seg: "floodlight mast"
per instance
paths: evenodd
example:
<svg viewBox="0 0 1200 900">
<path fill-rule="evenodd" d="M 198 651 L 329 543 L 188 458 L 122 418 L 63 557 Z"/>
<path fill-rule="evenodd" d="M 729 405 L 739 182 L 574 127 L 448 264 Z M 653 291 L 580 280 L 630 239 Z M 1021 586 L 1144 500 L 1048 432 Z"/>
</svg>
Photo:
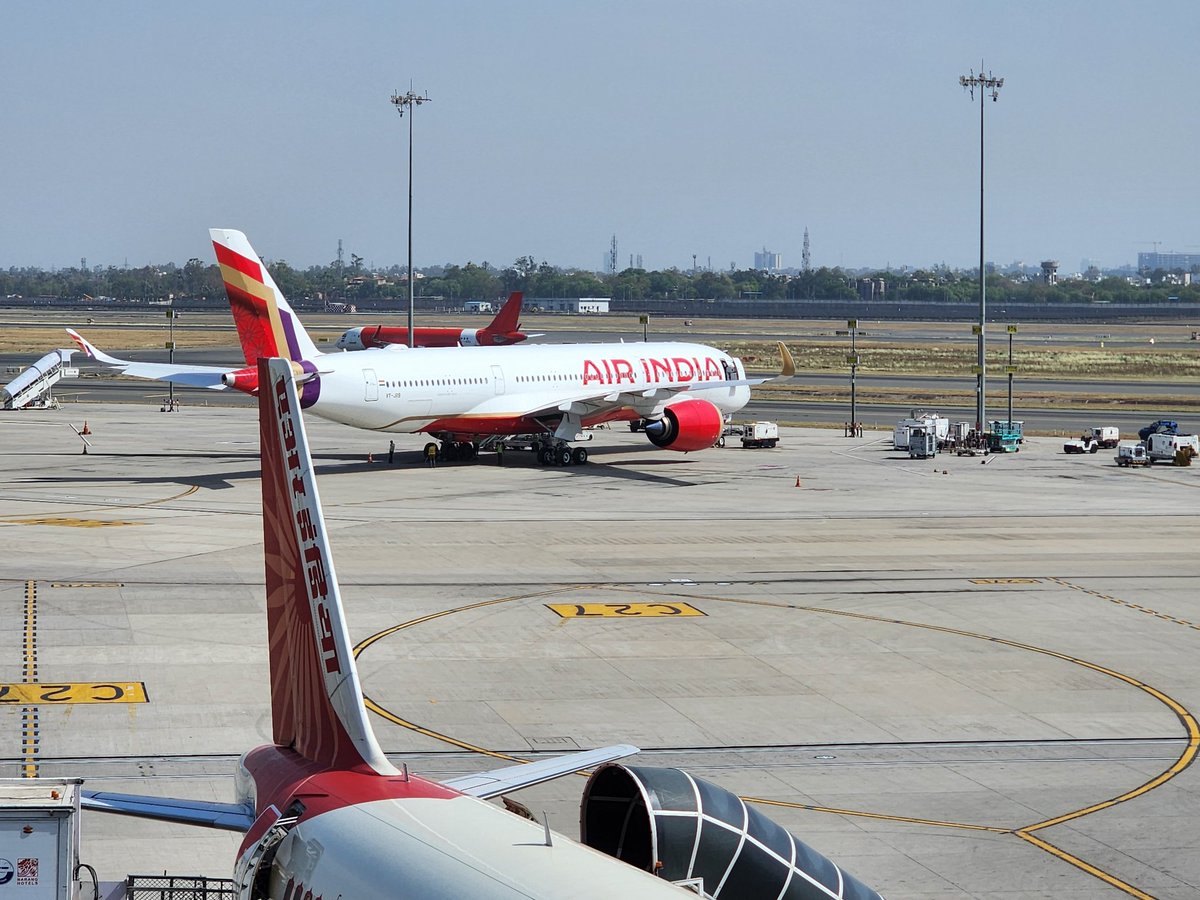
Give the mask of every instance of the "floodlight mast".
<svg viewBox="0 0 1200 900">
<path fill-rule="evenodd" d="M 431 101 L 429 97 L 416 94 L 411 90 L 402 95 L 397 92 L 391 96 L 390 101 L 403 118 L 406 107 L 409 111 L 408 122 L 409 126 L 408 205 L 408 255 L 407 262 L 408 306 L 407 328 L 408 346 L 414 347 L 414 286 L 412 229 L 413 207 L 413 109 L 420 104 Z"/>
<path fill-rule="evenodd" d="M 986 419 L 986 359 L 986 282 L 984 246 L 984 99 L 987 94 L 995 101 L 1004 82 L 1003 77 L 995 77 L 990 70 L 985 74 L 981 71 L 978 75 L 972 70 L 969 75 L 959 77 L 960 85 L 969 91 L 972 101 L 976 92 L 980 94 L 980 202 L 979 319 L 977 343 L 977 382 L 976 433 L 982 434 Z"/>
</svg>

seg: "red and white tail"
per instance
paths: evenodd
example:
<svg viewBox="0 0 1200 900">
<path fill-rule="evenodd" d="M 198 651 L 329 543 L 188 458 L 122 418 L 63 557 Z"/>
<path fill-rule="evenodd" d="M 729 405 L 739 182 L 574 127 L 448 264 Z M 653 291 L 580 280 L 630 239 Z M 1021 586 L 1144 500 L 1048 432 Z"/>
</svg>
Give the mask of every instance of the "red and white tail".
<svg viewBox="0 0 1200 900">
<path fill-rule="evenodd" d="M 328 768 L 373 770 L 382 775 L 398 771 L 385 759 L 368 722 L 343 611 L 291 365 L 286 359 L 272 358 L 258 361 L 265 567 L 274 742 Z"/>
<path fill-rule="evenodd" d="M 262 357 L 282 357 L 299 363 L 321 355 L 245 235 L 240 231 L 228 229 L 210 229 L 210 235 L 247 364 L 253 366 Z"/>
<path fill-rule="evenodd" d="M 512 292 L 487 328 L 488 331 L 497 334 L 504 334 L 518 330 L 522 310 L 523 292 Z"/>
</svg>

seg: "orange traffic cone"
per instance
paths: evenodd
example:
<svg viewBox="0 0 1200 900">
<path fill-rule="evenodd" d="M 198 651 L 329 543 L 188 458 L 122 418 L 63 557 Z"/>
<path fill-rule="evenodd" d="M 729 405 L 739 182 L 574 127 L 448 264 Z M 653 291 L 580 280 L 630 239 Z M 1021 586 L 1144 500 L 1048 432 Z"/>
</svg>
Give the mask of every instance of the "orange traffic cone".
<svg viewBox="0 0 1200 900">
<path fill-rule="evenodd" d="M 796 489 L 802 487 L 801 478 L 797 474 L 795 485 Z"/>
<path fill-rule="evenodd" d="M 85 420 L 82 429 L 80 433 L 84 435 L 88 435 L 92 433 L 88 424 L 87 420 Z"/>
</svg>

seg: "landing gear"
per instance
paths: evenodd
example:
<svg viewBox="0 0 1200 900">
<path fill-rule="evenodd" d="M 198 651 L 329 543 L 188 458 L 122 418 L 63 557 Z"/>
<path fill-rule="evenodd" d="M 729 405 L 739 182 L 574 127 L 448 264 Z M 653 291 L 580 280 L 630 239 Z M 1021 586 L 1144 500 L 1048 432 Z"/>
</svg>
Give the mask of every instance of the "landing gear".
<svg viewBox="0 0 1200 900">
<path fill-rule="evenodd" d="M 586 448 L 580 446 L 573 448 L 565 442 L 556 443 L 538 443 L 534 448 L 539 462 L 544 466 L 558 465 L 558 466 L 581 465 L 587 464 L 588 454 Z"/>
</svg>

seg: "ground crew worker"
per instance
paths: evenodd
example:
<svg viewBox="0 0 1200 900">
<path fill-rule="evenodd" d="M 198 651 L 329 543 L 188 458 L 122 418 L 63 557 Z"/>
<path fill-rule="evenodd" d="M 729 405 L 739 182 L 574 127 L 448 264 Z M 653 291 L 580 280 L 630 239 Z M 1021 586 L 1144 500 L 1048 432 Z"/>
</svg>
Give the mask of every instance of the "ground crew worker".
<svg viewBox="0 0 1200 900">
<path fill-rule="evenodd" d="M 436 444 L 431 443 L 427 445 L 426 452 L 426 463 L 428 467 L 435 467 L 436 465 L 438 454 L 438 449 Z"/>
<path fill-rule="evenodd" d="M 496 450 L 497 466 L 503 466 L 504 462 L 504 454 L 505 446 L 503 442 L 497 444 Z"/>
</svg>

